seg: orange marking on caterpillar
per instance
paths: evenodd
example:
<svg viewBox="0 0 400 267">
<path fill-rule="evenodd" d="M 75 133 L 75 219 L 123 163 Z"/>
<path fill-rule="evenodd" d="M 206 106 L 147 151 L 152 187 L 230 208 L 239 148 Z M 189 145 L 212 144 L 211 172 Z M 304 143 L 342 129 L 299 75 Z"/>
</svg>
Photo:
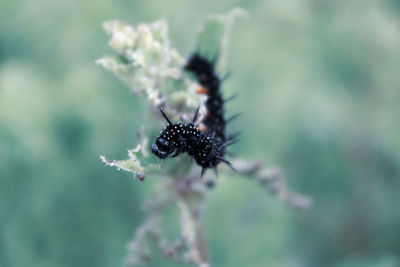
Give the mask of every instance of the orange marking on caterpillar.
<svg viewBox="0 0 400 267">
<path fill-rule="evenodd" d="M 206 114 L 205 115 L 204 120 L 206 120 L 210 117 L 211 113 L 209 110 L 206 110 Z"/>
<path fill-rule="evenodd" d="M 197 87 L 196 93 L 198 94 L 202 94 L 207 95 L 209 94 L 209 90 L 206 88 L 202 86 L 201 85 L 198 89 Z"/>
<path fill-rule="evenodd" d="M 202 132 L 203 132 L 207 131 L 207 127 L 202 123 L 200 123 L 198 127 L 198 129 Z"/>
</svg>

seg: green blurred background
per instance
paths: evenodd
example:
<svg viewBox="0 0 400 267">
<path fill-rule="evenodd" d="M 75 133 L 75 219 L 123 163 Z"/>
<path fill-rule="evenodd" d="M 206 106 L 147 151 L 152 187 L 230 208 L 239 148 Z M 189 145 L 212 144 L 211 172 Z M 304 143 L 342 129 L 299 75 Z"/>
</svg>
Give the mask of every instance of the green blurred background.
<svg viewBox="0 0 400 267">
<path fill-rule="evenodd" d="M 235 178 L 227 179 L 210 194 L 207 200 L 207 237 L 211 260 L 214 266 L 264 266 L 281 267 L 335 266 L 392 267 L 400 266 L 400 156 L 400 2 L 396 0 L 330 0 L 266 0 L 196 1 L 174 0 L 167 1 L 103 0 L 95 1 L 7 0 L 0 3 L 0 266 L 121 266 L 126 252 L 124 247 L 143 218 L 139 205 L 154 182 L 151 177 L 141 184 L 130 175 L 104 166 L 98 158 L 102 154 L 118 159 L 126 158 L 126 149 L 135 146 L 139 127 L 145 123 L 146 106 L 139 98 L 130 95 L 127 88 L 117 78 L 94 63 L 95 59 L 112 52 L 107 46 L 108 38 L 100 25 L 104 20 L 119 19 L 134 24 L 165 18 L 170 26 L 170 35 L 174 45 L 185 55 L 191 53 L 199 24 L 208 14 L 223 13 L 237 6 L 247 9 L 252 17 L 236 24 L 230 42 L 227 65 L 234 75 L 223 85 L 226 96 L 237 91 L 241 96 L 227 107 L 228 111 L 244 113 L 232 128 L 244 130 L 242 140 L 234 148 L 236 154 L 249 158 L 263 158 L 283 168 L 289 185 L 295 190 L 313 196 L 316 205 L 306 213 L 292 210 L 253 183 Z M 183 266 L 156 258 L 150 266 Z"/>
</svg>

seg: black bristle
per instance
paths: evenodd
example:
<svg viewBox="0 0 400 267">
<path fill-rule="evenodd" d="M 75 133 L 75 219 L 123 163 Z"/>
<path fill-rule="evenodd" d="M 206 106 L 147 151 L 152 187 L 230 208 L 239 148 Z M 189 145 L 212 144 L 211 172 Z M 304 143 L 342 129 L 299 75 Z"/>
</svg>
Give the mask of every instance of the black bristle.
<svg viewBox="0 0 400 267">
<path fill-rule="evenodd" d="M 238 113 L 230 117 L 226 120 L 226 124 L 230 123 L 231 122 L 240 116 L 240 113 Z"/>
<path fill-rule="evenodd" d="M 222 83 L 228 79 L 232 74 L 232 71 L 230 71 L 224 75 L 221 79 L 220 82 Z"/>
<path fill-rule="evenodd" d="M 164 113 L 162 109 L 160 109 L 160 111 L 165 119 L 166 119 L 169 125 L 172 125 L 172 123 L 165 113 Z"/>
<path fill-rule="evenodd" d="M 196 110 L 192 120 L 192 124 L 194 124 L 197 118 L 197 116 L 200 108 L 199 106 Z"/>
<path fill-rule="evenodd" d="M 236 94 L 234 94 L 231 96 L 225 99 L 224 102 L 227 103 L 231 101 L 237 97 L 238 96 L 237 92 Z"/>
</svg>

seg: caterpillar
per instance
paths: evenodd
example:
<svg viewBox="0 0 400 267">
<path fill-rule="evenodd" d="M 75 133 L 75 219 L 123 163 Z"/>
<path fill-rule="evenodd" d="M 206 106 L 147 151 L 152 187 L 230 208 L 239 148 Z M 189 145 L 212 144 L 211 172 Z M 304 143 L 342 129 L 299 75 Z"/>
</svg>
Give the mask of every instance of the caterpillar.
<svg viewBox="0 0 400 267">
<path fill-rule="evenodd" d="M 168 124 L 157 139 L 152 145 L 152 151 L 159 159 L 164 159 L 170 156 L 175 157 L 182 153 L 188 153 L 202 169 L 201 177 L 209 167 L 216 171 L 217 165 L 222 162 L 226 164 L 234 170 L 233 166 L 229 161 L 225 159 L 226 148 L 237 141 L 237 134 L 229 135 L 226 134 L 226 124 L 236 116 L 226 120 L 224 116 L 224 104 L 227 100 L 223 99 L 220 89 L 221 80 L 215 72 L 214 67 L 214 63 L 195 53 L 189 57 L 184 69 L 194 74 L 201 87 L 197 92 L 208 95 L 205 105 L 207 110 L 207 114 L 199 126 L 194 125 L 199 111 L 197 108 L 191 123 L 173 123 L 161 109 L 160 111 Z"/>
</svg>

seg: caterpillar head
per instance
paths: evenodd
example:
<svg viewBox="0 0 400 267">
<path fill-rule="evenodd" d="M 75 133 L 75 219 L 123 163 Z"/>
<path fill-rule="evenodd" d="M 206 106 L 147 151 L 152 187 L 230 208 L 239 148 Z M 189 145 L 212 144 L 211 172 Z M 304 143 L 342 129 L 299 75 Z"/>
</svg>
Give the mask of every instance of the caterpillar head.
<svg viewBox="0 0 400 267">
<path fill-rule="evenodd" d="M 168 123 L 168 125 L 158 138 L 157 137 L 156 142 L 152 144 L 152 151 L 158 158 L 163 159 L 167 158 L 170 154 L 174 152 L 175 148 L 173 142 L 169 136 L 172 131 L 173 127 L 172 123 L 165 113 L 160 109 L 161 115 L 165 118 Z"/>
<path fill-rule="evenodd" d="M 157 138 L 155 143 L 152 144 L 152 151 L 158 158 L 163 159 L 167 158 L 174 150 L 174 149 L 170 141 L 168 141 L 162 137 L 158 137 L 160 138 Z"/>
</svg>

